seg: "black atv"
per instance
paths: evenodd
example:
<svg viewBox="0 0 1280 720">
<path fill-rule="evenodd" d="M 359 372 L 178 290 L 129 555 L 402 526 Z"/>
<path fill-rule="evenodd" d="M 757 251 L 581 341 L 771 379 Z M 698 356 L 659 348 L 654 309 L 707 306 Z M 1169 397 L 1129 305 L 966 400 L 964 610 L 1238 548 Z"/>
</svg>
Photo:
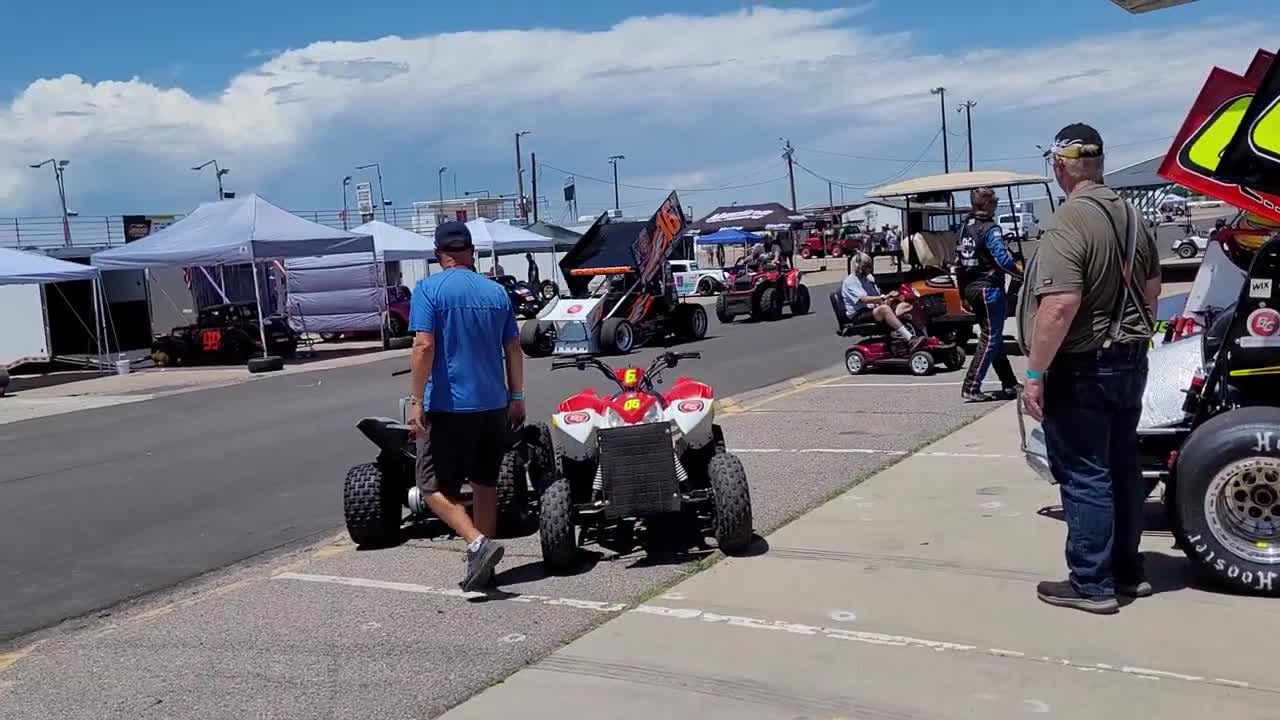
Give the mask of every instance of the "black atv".
<svg viewBox="0 0 1280 720">
<path fill-rule="evenodd" d="M 401 401 L 402 419 L 367 417 L 357 422 L 357 428 L 380 449 L 376 461 L 353 466 L 347 473 L 343 491 L 345 524 L 352 541 L 362 547 L 389 547 L 399 542 L 401 528 L 406 523 L 423 523 L 435 518 L 416 484 L 416 444 L 403 417 L 407 402 Z M 542 424 L 527 425 L 516 433 L 511 447 L 504 455 L 497 487 L 499 536 L 506 537 L 521 534 L 537 511 L 539 497 L 554 478 L 554 453 L 548 428 Z M 463 500 L 470 501 L 470 486 L 463 486 Z"/>
</svg>

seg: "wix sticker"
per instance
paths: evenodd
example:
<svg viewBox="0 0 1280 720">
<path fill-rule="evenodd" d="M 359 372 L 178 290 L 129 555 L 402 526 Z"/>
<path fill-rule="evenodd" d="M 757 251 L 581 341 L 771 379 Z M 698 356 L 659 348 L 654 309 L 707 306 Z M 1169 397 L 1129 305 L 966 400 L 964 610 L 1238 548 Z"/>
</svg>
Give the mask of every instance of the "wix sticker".
<svg viewBox="0 0 1280 720">
<path fill-rule="evenodd" d="M 1046 278 L 1042 280 L 1042 286 L 1051 286 L 1053 283 L 1053 278 Z"/>
<path fill-rule="evenodd" d="M 1249 298 L 1271 298 L 1273 283 L 1272 279 L 1251 279 L 1249 282 Z"/>
</svg>

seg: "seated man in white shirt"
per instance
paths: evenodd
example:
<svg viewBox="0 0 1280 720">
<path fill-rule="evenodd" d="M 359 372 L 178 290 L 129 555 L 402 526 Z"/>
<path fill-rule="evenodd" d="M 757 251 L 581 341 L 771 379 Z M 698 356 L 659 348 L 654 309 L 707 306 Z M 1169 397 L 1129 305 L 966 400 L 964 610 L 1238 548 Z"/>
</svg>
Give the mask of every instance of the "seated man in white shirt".
<svg viewBox="0 0 1280 720">
<path fill-rule="evenodd" d="M 881 293 L 872 273 L 873 261 L 869 255 L 860 252 L 854 257 L 853 272 L 842 282 L 841 293 L 847 317 L 854 323 L 877 321 L 889 327 L 896 336 L 909 343 L 913 351 L 927 342 L 927 338 L 922 334 L 917 335 L 911 327 L 913 308 L 911 304 L 900 300 L 898 293 Z"/>
</svg>

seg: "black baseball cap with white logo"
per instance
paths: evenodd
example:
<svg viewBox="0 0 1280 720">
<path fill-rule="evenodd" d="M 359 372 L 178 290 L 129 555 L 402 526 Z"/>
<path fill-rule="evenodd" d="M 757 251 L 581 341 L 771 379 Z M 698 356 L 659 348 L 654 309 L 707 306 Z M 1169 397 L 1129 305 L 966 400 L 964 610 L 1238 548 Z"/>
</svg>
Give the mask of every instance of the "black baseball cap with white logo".
<svg viewBox="0 0 1280 720">
<path fill-rule="evenodd" d="M 459 251 L 473 249 L 474 245 L 470 231 L 466 224 L 458 221 L 448 221 L 436 227 L 434 241 L 435 249 L 443 251 Z"/>
<path fill-rule="evenodd" d="M 1067 126 L 1058 132 L 1050 149 L 1044 153 L 1046 157 L 1051 154 L 1065 158 L 1102 157 L 1104 150 L 1104 145 L 1102 137 L 1096 129 L 1084 123 L 1075 123 Z"/>
</svg>

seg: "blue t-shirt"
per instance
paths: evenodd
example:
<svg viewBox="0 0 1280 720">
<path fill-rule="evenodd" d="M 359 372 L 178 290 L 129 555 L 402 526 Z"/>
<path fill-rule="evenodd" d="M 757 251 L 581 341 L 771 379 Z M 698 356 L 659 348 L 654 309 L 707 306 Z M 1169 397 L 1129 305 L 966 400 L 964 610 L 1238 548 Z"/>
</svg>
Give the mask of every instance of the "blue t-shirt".
<svg viewBox="0 0 1280 720">
<path fill-rule="evenodd" d="M 519 336 L 515 316 L 506 291 L 501 285 L 471 270 L 452 268 L 422 279 L 412 293 L 409 331 L 433 333 L 435 348 L 434 361 L 424 395 L 424 406 L 428 411 L 449 412 L 479 412 L 507 408 L 509 400 L 505 368 L 505 343 Z"/>
</svg>

